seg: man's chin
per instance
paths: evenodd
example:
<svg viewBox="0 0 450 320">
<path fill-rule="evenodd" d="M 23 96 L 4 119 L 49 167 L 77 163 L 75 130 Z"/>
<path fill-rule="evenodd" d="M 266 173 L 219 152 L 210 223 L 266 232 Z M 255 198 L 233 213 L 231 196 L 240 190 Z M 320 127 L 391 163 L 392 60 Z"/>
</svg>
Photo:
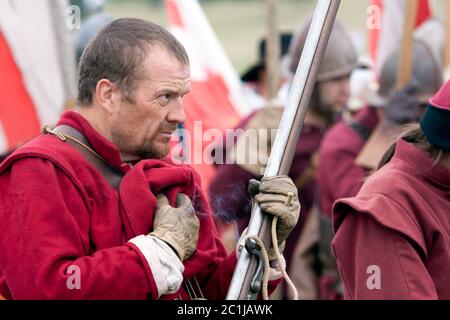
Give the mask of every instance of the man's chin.
<svg viewBox="0 0 450 320">
<path fill-rule="evenodd" d="M 339 113 L 345 110 L 347 106 L 348 101 L 344 103 L 340 103 L 336 104 L 334 108 L 336 113 Z"/>
<path fill-rule="evenodd" d="M 162 159 L 166 157 L 169 153 L 169 148 L 168 146 L 166 147 L 154 147 L 147 149 L 138 151 L 138 155 L 139 155 L 141 159 Z"/>
</svg>

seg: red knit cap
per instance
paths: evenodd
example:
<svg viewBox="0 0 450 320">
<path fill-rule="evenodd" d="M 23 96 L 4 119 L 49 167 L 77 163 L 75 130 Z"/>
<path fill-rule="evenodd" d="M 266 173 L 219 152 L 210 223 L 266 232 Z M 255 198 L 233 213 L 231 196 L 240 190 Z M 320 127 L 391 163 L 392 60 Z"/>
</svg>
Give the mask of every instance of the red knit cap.
<svg viewBox="0 0 450 320">
<path fill-rule="evenodd" d="M 434 97 L 430 99 L 429 103 L 434 107 L 450 111 L 450 80 L 443 85 L 439 91 Z"/>
<path fill-rule="evenodd" d="M 420 124 L 425 135 L 431 144 L 436 147 L 443 150 L 450 151 L 450 81 L 447 81 L 439 91 L 429 102 L 427 109 L 422 117 Z"/>
</svg>

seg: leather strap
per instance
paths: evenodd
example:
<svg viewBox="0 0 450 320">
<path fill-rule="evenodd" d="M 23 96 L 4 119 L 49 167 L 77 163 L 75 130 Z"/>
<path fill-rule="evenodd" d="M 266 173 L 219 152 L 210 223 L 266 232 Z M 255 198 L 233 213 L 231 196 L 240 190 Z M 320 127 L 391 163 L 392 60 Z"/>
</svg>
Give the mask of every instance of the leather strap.
<svg viewBox="0 0 450 320">
<path fill-rule="evenodd" d="M 345 122 L 351 128 L 365 141 L 367 141 L 369 138 L 372 132 L 373 131 L 366 127 L 358 121 L 351 119 Z"/>
<path fill-rule="evenodd" d="M 88 140 L 77 130 L 67 125 L 61 125 L 53 129 L 46 127 L 44 129 L 44 133 L 55 135 L 57 137 L 70 145 L 80 152 L 89 163 L 106 179 L 110 186 L 119 191 L 120 183 L 123 177 L 122 173 L 108 165 L 92 148 Z"/>
</svg>

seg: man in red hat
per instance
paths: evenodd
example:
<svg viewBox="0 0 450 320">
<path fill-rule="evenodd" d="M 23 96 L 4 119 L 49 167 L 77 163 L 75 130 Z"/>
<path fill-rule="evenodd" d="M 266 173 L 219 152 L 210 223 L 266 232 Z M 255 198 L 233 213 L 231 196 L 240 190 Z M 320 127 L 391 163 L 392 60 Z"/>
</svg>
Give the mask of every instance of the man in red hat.
<svg viewBox="0 0 450 320">
<path fill-rule="evenodd" d="M 89 42 L 80 60 L 79 92 L 76 110 L 64 113 L 55 128 L 45 128 L 44 133 L 17 150 L 0 165 L 0 295 L 8 299 L 225 299 L 236 262 L 236 253 L 227 255 L 215 229 L 209 206 L 201 188 L 199 177 L 191 167 L 173 164 L 168 158 L 170 137 L 178 124 L 184 122 L 183 98 L 190 90 L 189 59 L 182 45 L 164 28 L 144 20 L 127 18 L 113 21 L 106 26 Z M 277 235 L 283 242 L 295 225 L 300 211 L 295 185 L 288 177 L 273 177 L 260 185 L 260 195 L 255 199 L 267 213 L 279 216 Z M 271 267 L 271 280 L 281 276 Z"/>
<path fill-rule="evenodd" d="M 450 221 L 448 215 L 450 211 L 450 82 L 447 82 L 435 97 L 431 99 L 419 125 L 415 126 L 392 146 L 385 155 L 378 171 L 368 179 L 356 197 L 341 199 L 335 205 L 333 211 L 333 224 L 336 235 L 333 242 L 333 247 L 337 260 L 347 299 L 450 299 L 450 278 L 447 268 L 450 263 Z"/>
</svg>

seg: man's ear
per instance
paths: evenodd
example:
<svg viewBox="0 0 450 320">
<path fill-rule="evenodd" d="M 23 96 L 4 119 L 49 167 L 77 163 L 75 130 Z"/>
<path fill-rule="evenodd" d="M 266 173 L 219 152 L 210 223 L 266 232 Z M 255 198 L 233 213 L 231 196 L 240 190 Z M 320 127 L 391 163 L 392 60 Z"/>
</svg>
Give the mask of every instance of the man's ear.
<svg viewBox="0 0 450 320">
<path fill-rule="evenodd" d="M 114 113 L 115 102 L 121 98 L 119 89 L 117 85 L 107 79 L 101 79 L 97 84 L 95 93 L 96 99 L 101 106 L 109 113 Z"/>
</svg>

